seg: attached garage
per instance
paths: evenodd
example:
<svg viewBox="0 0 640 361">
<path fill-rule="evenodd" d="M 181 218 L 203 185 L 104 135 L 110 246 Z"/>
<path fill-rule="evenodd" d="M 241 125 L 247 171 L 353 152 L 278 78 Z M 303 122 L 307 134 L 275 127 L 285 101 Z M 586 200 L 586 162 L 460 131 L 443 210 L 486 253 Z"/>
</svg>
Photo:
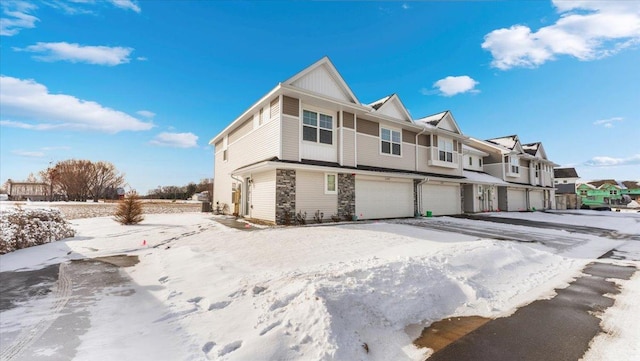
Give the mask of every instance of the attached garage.
<svg viewBox="0 0 640 361">
<path fill-rule="evenodd" d="M 530 208 L 535 208 L 536 210 L 540 210 L 544 209 L 544 192 L 541 190 L 530 190 L 529 195 L 529 204 Z"/>
<path fill-rule="evenodd" d="M 508 188 L 507 191 L 507 211 L 521 211 L 527 209 L 526 200 L 526 190 L 517 188 Z"/>
<path fill-rule="evenodd" d="M 449 184 L 422 184 L 422 193 L 421 197 L 423 214 L 430 210 L 433 215 L 452 215 L 461 213 L 460 185 L 458 184 L 453 185 Z"/>
<path fill-rule="evenodd" d="M 356 176 L 355 185 L 356 200 L 355 204 L 356 208 L 356 214 L 359 219 L 376 219 L 389 218 L 410 217 L 414 216 L 413 185 L 412 180 L 387 180 L 380 178 L 365 178 L 360 176 Z"/>
</svg>

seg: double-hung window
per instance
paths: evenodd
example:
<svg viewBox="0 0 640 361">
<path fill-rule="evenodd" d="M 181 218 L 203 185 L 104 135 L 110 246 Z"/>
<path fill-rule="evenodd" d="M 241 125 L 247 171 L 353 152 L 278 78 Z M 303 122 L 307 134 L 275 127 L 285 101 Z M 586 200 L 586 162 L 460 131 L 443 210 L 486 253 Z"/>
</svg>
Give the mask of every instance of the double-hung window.
<svg viewBox="0 0 640 361">
<path fill-rule="evenodd" d="M 381 153 L 386 154 L 401 156 L 401 133 L 398 131 L 392 130 L 385 128 L 381 128 L 381 134 L 380 132 L 381 140 Z"/>
<path fill-rule="evenodd" d="M 453 143 L 451 140 L 445 139 L 438 139 L 439 160 L 444 162 L 448 162 L 452 163 L 453 161 Z"/>
<path fill-rule="evenodd" d="M 332 116 L 312 111 L 304 110 L 303 113 L 303 140 L 313 142 L 317 142 L 331 145 L 333 140 L 333 121 Z"/>
<path fill-rule="evenodd" d="M 510 165 L 511 173 L 515 174 L 519 174 L 519 159 L 516 157 L 510 157 Z"/>
</svg>

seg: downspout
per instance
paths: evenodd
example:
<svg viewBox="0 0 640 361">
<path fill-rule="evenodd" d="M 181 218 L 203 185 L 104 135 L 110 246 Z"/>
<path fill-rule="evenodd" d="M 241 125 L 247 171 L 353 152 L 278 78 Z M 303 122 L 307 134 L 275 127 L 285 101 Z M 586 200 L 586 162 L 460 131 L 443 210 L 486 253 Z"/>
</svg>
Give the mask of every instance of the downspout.
<svg viewBox="0 0 640 361">
<path fill-rule="evenodd" d="M 421 182 L 418 183 L 417 188 L 416 195 L 417 199 L 416 202 L 418 206 L 418 212 L 421 216 L 423 214 L 422 203 L 422 185 L 428 181 L 428 178 L 424 178 Z M 425 126 L 422 131 L 416 134 L 415 139 L 415 170 L 418 171 L 418 153 L 419 155 L 418 148 L 419 144 L 418 140 L 419 136 L 423 134 L 428 130 Z"/>
</svg>

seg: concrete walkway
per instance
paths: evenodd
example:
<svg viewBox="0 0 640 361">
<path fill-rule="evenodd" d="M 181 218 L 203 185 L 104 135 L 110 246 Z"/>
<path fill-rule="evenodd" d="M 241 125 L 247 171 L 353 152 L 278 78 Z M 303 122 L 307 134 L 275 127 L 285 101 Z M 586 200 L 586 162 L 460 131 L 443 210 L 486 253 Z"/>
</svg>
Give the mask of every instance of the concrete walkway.
<svg viewBox="0 0 640 361">
<path fill-rule="evenodd" d="M 630 266 L 620 266 L 603 263 L 591 263 L 583 270 L 584 276 L 578 278 L 565 289 L 556 289 L 557 294 L 553 299 L 536 301 L 517 310 L 512 316 L 492 320 L 432 355 L 428 361 L 457 361 L 461 360 L 488 361 L 538 361 L 542 360 L 565 361 L 578 361 L 587 350 L 590 342 L 601 330 L 600 319 L 595 316 L 614 304 L 614 299 L 604 295 L 620 293 L 614 282 L 606 280 L 611 278 L 622 279 L 630 279 L 637 269 Z"/>
</svg>

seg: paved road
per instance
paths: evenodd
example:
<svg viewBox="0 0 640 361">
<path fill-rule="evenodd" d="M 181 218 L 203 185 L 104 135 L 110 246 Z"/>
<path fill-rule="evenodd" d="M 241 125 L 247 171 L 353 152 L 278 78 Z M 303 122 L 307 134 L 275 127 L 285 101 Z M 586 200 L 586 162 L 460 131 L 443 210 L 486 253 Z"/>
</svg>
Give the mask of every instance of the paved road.
<svg viewBox="0 0 640 361">
<path fill-rule="evenodd" d="M 558 289 L 555 297 L 549 300 L 539 300 L 519 309 L 511 316 L 490 321 L 482 326 L 433 354 L 428 361 L 456 361 L 463 360 L 486 361 L 538 361 L 542 360 L 565 361 L 578 361 L 588 349 L 589 343 L 601 330 L 599 318 L 594 315 L 599 314 L 614 303 L 614 299 L 603 295 L 608 294 L 616 294 L 621 291 L 608 278 L 629 279 L 636 271 L 636 267 L 619 266 L 601 263 L 592 263 L 582 271 L 587 275 L 579 278 L 564 289 Z"/>
</svg>

